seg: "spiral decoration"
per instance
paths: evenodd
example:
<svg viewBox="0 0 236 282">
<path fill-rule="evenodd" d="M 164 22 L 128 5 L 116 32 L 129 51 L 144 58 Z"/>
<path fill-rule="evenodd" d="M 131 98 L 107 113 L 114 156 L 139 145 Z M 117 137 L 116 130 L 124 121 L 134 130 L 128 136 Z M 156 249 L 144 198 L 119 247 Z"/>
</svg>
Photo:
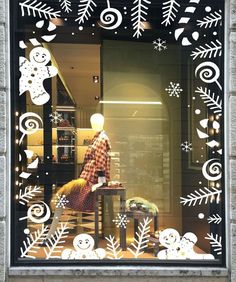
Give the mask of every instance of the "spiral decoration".
<svg viewBox="0 0 236 282">
<path fill-rule="evenodd" d="M 43 122 L 40 116 L 35 113 L 31 112 L 28 112 L 20 116 L 19 121 L 19 129 L 22 133 L 21 139 L 20 139 L 19 143 L 20 145 L 25 135 L 29 135 L 33 134 L 38 130 L 40 126 L 40 121 L 42 125 L 43 123 Z"/>
<path fill-rule="evenodd" d="M 220 72 L 219 67 L 214 63 L 209 61 L 201 63 L 195 70 L 195 74 L 196 78 L 198 75 L 202 81 L 206 83 L 217 83 L 217 84 L 222 91 L 222 87 L 218 81 L 218 79 L 220 76 Z"/>
<path fill-rule="evenodd" d="M 211 181 L 219 181 L 217 180 L 221 179 L 222 175 L 221 169 L 222 167 L 221 162 L 220 164 L 219 159 L 211 159 L 207 161 L 206 161 L 203 166 L 202 169 L 203 176 L 208 180 Z"/>
<path fill-rule="evenodd" d="M 40 202 L 33 205 L 29 208 L 27 214 L 27 218 L 31 220 L 32 222 L 37 223 L 43 223 L 47 221 L 50 218 L 51 214 L 49 206 L 45 203 L 41 201 Z"/>
<path fill-rule="evenodd" d="M 100 18 L 101 23 L 98 24 L 102 27 L 102 28 L 110 30 L 118 28 L 122 22 L 122 15 L 118 9 L 108 7 L 101 13 Z"/>
</svg>

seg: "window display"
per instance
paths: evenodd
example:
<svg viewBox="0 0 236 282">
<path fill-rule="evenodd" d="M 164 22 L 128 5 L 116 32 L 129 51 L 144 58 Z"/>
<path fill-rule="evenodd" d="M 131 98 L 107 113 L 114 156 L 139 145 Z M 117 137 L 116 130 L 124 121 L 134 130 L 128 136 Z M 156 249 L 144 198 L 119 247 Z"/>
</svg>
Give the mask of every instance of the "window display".
<svg viewBox="0 0 236 282">
<path fill-rule="evenodd" d="M 99 265 L 112 263 L 123 264 L 137 263 L 163 265 L 181 264 L 221 266 L 225 264 L 224 197 L 224 52 L 224 0 L 132 1 L 41 1 L 22 0 L 11 3 L 13 13 L 11 21 L 13 33 L 11 40 L 12 52 L 12 173 L 11 193 L 12 205 L 11 265 L 23 265 L 88 264 L 95 263 Z"/>
</svg>

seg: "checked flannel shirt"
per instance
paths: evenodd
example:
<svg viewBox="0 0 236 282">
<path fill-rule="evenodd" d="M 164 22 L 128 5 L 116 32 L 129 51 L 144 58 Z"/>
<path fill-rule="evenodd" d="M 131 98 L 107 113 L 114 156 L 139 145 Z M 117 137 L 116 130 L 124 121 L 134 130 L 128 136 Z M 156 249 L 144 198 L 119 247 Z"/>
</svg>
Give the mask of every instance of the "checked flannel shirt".
<svg viewBox="0 0 236 282">
<path fill-rule="evenodd" d="M 98 181 L 98 171 L 104 171 L 105 173 L 106 181 L 109 181 L 110 177 L 110 157 L 108 153 L 108 152 L 111 148 L 110 142 L 108 137 L 105 132 L 106 131 L 102 131 L 95 134 L 95 135 L 85 154 L 84 161 L 81 174 L 80 173 L 80 177 L 84 179 L 93 184 L 96 184 Z"/>
</svg>

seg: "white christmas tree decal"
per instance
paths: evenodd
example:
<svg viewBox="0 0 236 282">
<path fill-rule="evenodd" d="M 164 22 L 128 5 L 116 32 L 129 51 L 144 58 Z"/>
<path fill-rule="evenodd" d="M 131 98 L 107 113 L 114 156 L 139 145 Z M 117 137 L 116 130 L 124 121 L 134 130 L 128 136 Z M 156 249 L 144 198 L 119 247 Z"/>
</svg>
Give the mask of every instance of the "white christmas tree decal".
<svg viewBox="0 0 236 282">
<path fill-rule="evenodd" d="M 26 0 L 26 1 L 19 3 L 21 10 L 22 16 L 25 16 L 25 12 L 28 16 L 32 16 L 31 15 L 34 17 L 39 16 L 39 18 L 51 19 L 54 18 L 60 17 L 60 11 L 54 11 L 54 9 L 49 6 L 47 6 L 47 4 L 40 2 L 39 2 L 36 0 Z"/>
<path fill-rule="evenodd" d="M 140 38 L 138 37 L 142 36 L 142 32 L 144 31 L 145 24 L 147 13 L 148 8 L 148 4 L 151 4 L 151 1 L 145 0 L 135 0 L 133 3 L 134 7 L 131 10 L 132 14 L 131 15 L 132 19 L 131 20 L 133 23 L 133 28 L 135 31 L 133 35 L 133 37 Z"/>
<path fill-rule="evenodd" d="M 222 217 L 218 214 L 213 214 L 213 215 L 208 217 L 207 222 L 208 220 L 208 223 L 220 224 L 222 220 Z"/>
<path fill-rule="evenodd" d="M 207 233 L 207 237 L 204 238 L 211 241 L 210 242 L 210 243 L 213 249 L 217 254 L 217 255 L 221 255 L 222 253 L 222 247 L 221 240 L 222 242 L 222 237 L 217 234 L 215 236 L 212 232 L 211 234 Z"/>
<path fill-rule="evenodd" d="M 105 237 L 106 240 L 108 241 L 107 246 L 108 251 L 107 254 L 107 258 L 112 259 L 119 259 L 123 258 L 123 255 L 121 254 L 122 250 L 120 247 L 120 245 L 117 239 L 116 241 L 115 238 L 116 237 L 109 235 L 109 237 Z"/>
<path fill-rule="evenodd" d="M 97 6 L 95 2 L 92 0 L 81 0 L 79 6 L 78 15 L 79 17 L 75 19 L 76 22 L 77 20 L 79 24 L 83 23 L 91 17 L 91 13 L 94 11 L 94 7 L 96 7 Z"/>
<path fill-rule="evenodd" d="M 220 9 L 219 12 L 216 11 L 212 13 L 208 16 L 204 17 L 203 20 L 197 20 L 198 23 L 197 24 L 198 26 L 206 28 L 216 27 L 218 24 L 222 25 L 222 12 Z"/>
<path fill-rule="evenodd" d="M 18 202 L 23 205 L 26 205 L 29 201 L 30 200 L 37 194 L 42 192 L 41 187 L 39 186 L 27 186 L 24 190 L 24 192 L 22 188 L 21 190 L 20 188 L 19 193 L 20 194 L 16 195 L 16 199 L 20 201 Z"/>
<path fill-rule="evenodd" d="M 67 0 L 59 0 L 59 2 L 61 2 L 60 6 L 61 6 L 63 10 L 67 13 L 70 13 L 72 11 L 71 6 L 71 1 Z"/>
<path fill-rule="evenodd" d="M 163 13 L 163 17 L 164 19 L 161 24 L 164 24 L 166 26 L 171 25 L 171 21 L 172 23 L 175 19 L 178 12 L 178 7 L 179 9 L 180 5 L 177 1 L 173 0 L 168 0 L 170 1 L 163 2 L 163 8 L 162 6 Z"/>
<path fill-rule="evenodd" d="M 35 259 L 36 257 L 35 256 L 40 248 L 37 243 L 41 243 L 46 236 L 46 234 L 45 234 L 48 230 L 48 226 L 45 226 L 44 228 L 43 224 L 41 230 L 36 230 L 32 235 L 31 232 L 24 242 L 23 243 L 24 247 L 22 247 L 20 248 L 21 256 L 22 257 Z"/>
<path fill-rule="evenodd" d="M 141 222 L 140 223 L 138 227 L 138 232 L 136 232 L 137 238 L 139 239 L 134 238 L 134 242 L 130 245 L 132 246 L 134 250 L 130 249 L 132 248 L 127 248 L 134 256 L 136 258 L 144 253 L 144 249 L 147 248 L 150 236 L 149 231 L 150 233 L 150 224 L 152 220 L 147 217 Z"/>
<path fill-rule="evenodd" d="M 222 109 L 222 99 L 220 99 L 220 97 L 214 93 L 211 93 L 211 90 L 206 88 L 201 87 L 197 87 L 197 91 L 196 89 L 195 92 L 200 94 L 200 96 L 204 101 L 204 102 L 210 109 L 211 110 L 216 114 L 217 114 L 221 115 Z"/>
<path fill-rule="evenodd" d="M 47 248 L 44 248 L 45 256 L 46 254 L 46 259 L 55 258 L 61 258 L 61 253 L 63 249 L 63 246 L 59 244 L 61 244 L 65 243 L 65 240 L 63 240 L 69 236 L 67 235 L 69 232 L 68 230 L 67 223 L 63 224 L 62 222 L 61 225 L 55 232 L 54 235 L 51 236 L 51 238 L 47 239 L 46 244 Z"/>
<path fill-rule="evenodd" d="M 204 46 L 200 46 L 195 49 L 195 51 L 192 51 L 191 57 L 192 55 L 194 61 L 197 57 L 204 58 L 210 58 L 220 56 L 222 55 L 222 45 L 220 41 L 218 40 L 216 40 L 216 42 L 211 41 L 211 43 L 207 44 L 206 43 L 204 48 Z"/>
<path fill-rule="evenodd" d="M 207 204 L 209 200 L 211 204 L 214 200 L 215 200 L 217 204 L 220 202 L 220 195 L 222 192 L 222 190 L 219 190 L 213 187 L 211 188 L 212 190 L 206 187 L 203 188 L 205 189 L 200 189 L 197 191 L 198 190 L 193 191 L 196 193 L 190 193 L 186 198 L 184 197 L 180 197 L 181 201 L 179 202 L 182 203 L 184 205 L 188 204 L 188 206 L 195 206 L 199 200 L 199 204 L 200 206 L 205 199 L 205 202 L 203 203 Z"/>
</svg>

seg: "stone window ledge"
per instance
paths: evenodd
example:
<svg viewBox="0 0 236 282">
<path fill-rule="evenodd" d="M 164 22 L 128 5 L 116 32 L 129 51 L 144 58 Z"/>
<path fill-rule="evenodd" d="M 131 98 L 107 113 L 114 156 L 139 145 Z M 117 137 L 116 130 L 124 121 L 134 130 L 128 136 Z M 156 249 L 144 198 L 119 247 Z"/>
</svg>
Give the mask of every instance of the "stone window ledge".
<svg viewBox="0 0 236 282">
<path fill-rule="evenodd" d="M 27 266 L 29 267 L 9 267 L 9 276 L 56 276 L 83 276 L 158 276 L 181 277 L 185 276 L 198 277 L 228 277 L 229 273 L 228 269 L 224 268 L 215 268 L 209 267 L 205 268 L 195 267 L 158 267 L 142 266 L 134 267 L 116 266 L 108 267 L 104 266 L 100 267 L 91 267 L 87 266 L 79 267 L 33 267 Z"/>
</svg>

